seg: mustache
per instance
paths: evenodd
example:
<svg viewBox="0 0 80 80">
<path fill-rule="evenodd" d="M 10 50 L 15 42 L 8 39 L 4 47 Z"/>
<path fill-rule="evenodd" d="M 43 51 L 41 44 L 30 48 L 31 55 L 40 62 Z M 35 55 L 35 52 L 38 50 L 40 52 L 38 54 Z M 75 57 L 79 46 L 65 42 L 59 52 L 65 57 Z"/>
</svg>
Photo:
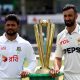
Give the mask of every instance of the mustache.
<svg viewBox="0 0 80 80">
<path fill-rule="evenodd" d="M 7 29 L 10 30 L 14 30 L 12 29 Z"/>
<path fill-rule="evenodd" d="M 65 20 L 65 22 L 71 22 L 71 20 Z"/>
<path fill-rule="evenodd" d="M 6 31 L 13 31 L 15 30 L 9 29 Z"/>
</svg>

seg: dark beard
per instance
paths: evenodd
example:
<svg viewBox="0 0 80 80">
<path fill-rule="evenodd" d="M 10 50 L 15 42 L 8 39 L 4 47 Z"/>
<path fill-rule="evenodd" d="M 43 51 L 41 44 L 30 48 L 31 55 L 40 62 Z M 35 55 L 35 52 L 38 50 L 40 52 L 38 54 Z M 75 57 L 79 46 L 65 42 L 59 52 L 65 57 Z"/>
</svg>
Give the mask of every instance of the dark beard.
<svg viewBox="0 0 80 80">
<path fill-rule="evenodd" d="M 17 32 L 11 32 L 13 33 L 6 31 L 6 34 L 10 36 L 13 36 L 17 34 Z"/>
<path fill-rule="evenodd" d="M 69 21 L 67 22 L 67 21 L 65 21 L 65 24 L 67 27 L 72 27 L 74 25 L 75 22 L 74 21 L 70 21 L 70 22 Z M 69 23 L 68 23 L 69 22 Z"/>
</svg>

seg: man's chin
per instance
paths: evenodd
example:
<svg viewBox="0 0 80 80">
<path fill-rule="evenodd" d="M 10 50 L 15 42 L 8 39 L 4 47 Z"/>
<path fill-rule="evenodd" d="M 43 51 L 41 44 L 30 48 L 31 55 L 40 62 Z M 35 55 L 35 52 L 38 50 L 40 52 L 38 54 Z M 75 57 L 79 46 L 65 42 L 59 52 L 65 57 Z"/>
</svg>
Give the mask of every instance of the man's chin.
<svg viewBox="0 0 80 80">
<path fill-rule="evenodd" d="M 70 24 L 64 24 L 68 27 L 72 27 L 74 25 Z"/>
<path fill-rule="evenodd" d="M 69 27 L 73 27 L 71 26 L 66 26 Z"/>
<path fill-rule="evenodd" d="M 15 36 L 17 34 L 15 33 L 7 33 L 7 35 L 11 36 Z"/>
</svg>

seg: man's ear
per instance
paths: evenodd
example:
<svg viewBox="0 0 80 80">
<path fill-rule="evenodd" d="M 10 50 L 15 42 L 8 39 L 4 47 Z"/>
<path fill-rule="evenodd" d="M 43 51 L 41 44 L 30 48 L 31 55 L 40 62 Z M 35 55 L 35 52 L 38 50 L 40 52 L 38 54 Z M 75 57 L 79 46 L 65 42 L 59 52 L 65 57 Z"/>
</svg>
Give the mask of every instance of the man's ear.
<svg viewBox="0 0 80 80">
<path fill-rule="evenodd" d="M 21 26 L 19 24 L 18 26 L 18 30 L 19 30 Z"/>
<path fill-rule="evenodd" d="M 78 18 L 78 14 L 76 14 L 76 20 Z"/>
</svg>

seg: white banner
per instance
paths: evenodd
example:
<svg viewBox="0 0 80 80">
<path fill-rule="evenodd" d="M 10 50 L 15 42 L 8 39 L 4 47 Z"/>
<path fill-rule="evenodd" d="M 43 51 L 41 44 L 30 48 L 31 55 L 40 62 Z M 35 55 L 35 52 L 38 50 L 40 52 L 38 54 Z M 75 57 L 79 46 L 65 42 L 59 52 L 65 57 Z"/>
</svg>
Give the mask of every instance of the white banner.
<svg viewBox="0 0 80 80">
<path fill-rule="evenodd" d="M 59 23 L 59 24 L 63 24 L 64 23 L 64 19 L 62 14 L 56 14 L 54 15 L 27 15 L 27 24 L 33 24 L 38 23 L 40 19 L 45 20 L 51 19 L 50 20 L 50 21 L 56 24 Z M 77 22 L 80 23 L 80 14 L 78 14 Z"/>
<path fill-rule="evenodd" d="M 38 23 L 40 19 L 46 20 L 50 19 L 51 22 L 56 23 L 64 23 L 63 17 L 62 14 L 58 14 L 54 15 L 28 15 L 27 18 L 27 24 L 33 24 Z"/>
</svg>

